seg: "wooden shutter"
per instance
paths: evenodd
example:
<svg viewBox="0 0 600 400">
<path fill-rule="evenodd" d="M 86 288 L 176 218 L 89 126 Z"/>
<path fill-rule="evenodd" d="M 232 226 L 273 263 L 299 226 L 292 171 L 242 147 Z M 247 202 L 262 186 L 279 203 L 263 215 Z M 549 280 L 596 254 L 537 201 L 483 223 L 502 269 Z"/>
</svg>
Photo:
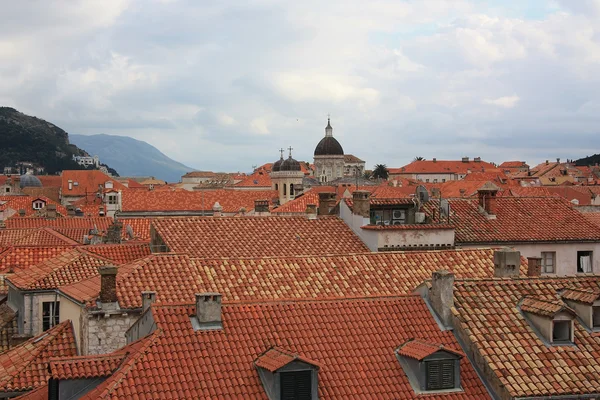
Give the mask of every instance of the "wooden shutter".
<svg viewBox="0 0 600 400">
<path fill-rule="evenodd" d="M 435 361 L 430 361 L 426 362 L 426 386 L 427 390 L 433 390 L 450 389 L 455 387 L 455 360 L 437 360 Z"/>
<path fill-rule="evenodd" d="M 312 400 L 312 371 L 310 370 L 303 371 L 285 372 L 280 373 L 280 385 L 281 389 L 280 393 L 281 395 L 280 400 Z"/>
</svg>

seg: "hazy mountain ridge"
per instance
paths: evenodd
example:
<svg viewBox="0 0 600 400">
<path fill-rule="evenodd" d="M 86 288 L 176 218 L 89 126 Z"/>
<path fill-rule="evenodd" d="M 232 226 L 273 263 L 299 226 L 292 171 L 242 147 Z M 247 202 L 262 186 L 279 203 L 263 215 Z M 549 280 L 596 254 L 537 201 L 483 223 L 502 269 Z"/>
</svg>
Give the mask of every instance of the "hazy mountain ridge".
<svg viewBox="0 0 600 400">
<path fill-rule="evenodd" d="M 121 176 L 150 176 L 170 182 L 178 182 L 183 174 L 194 170 L 170 158 L 148 143 L 129 137 L 103 134 L 95 135 L 70 135 L 72 142 L 93 155 L 99 155 L 100 161 L 110 165 L 118 171 Z"/>
</svg>

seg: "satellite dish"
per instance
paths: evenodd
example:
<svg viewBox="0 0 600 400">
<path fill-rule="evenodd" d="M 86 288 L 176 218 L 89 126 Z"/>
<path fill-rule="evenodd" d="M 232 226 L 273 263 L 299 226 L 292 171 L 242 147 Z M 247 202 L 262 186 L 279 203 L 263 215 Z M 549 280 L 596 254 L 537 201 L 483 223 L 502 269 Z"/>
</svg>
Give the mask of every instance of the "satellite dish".
<svg viewBox="0 0 600 400">
<path fill-rule="evenodd" d="M 450 204 L 447 199 L 442 199 L 440 202 L 440 215 L 447 218 L 450 214 Z"/>
<path fill-rule="evenodd" d="M 128 236 L 130 239 L 134 239 L 135 235 L 134 236 L 134 232 L 130 224 L 126 225 L 126 232 Z"/>
<path fill-rule="evenodd" d="M 427 190 L 423 185 L 419 185 L 416 189 L 416 196 L 418 199 L 420 203 L 425 203 L 429 201 L 429 194 Z"/>
</svg>

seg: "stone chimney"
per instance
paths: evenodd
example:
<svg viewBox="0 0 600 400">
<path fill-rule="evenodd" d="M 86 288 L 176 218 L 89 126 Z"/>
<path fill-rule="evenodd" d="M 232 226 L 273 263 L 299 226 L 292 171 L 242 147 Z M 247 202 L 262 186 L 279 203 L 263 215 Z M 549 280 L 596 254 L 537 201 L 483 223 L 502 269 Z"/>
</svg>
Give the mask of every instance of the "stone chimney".
<svg viewBox="0 0 600 400">
<path fill-rule="evenodd" d="M 353 193 L 353 214 L 362 216 L 364 218 L 370 218 L 370 192 L 362 190 L 355 190 Z"/>
<path fill-rule="evenodd" d="M 306 210 L 306 214 L 308 219 L 311 220 L 317 219 L 317 206 L 314 204 L 307 204 Z"/>
<path fill-rule="evenodd" d="M 122 235 L 123 223 L 115 219 L 111 225 L 107 229 L 106 235 L 103 241 L 104 243 L 115 244 L 120 244 L 122 241 Z"/>
<path fill-rule="evenodd" d="M 18 213 L 20 217 L 24 217 L 26 214 L 26 213 L 25 209 L 20 209 L 19 208 Z"/>
<path fill-rule="evenodd" d="M 255 200 L 254 205 L 254 209 L 255 213 L 268 213 L 269 211 L 269 201 L 264 199 L 262 200 Z"/>
<path fill-rule="evenodd" d="M 101 303 L 116 303 L 118 299 L 117 300 L 116 285 L 116 279 L 118 268 L 112 265 L 107 265 L 99 267 L 99 273 L 101 278 L 101 282 L 100 293 L 99 299 Z"/>
<path fill-rule="evenodd" d="M 557 160 L 557 163 L 560 163 L 560 158 L 555 159 Z"/>
<path fill-rule="evenodd" d="M 462 162 L 464 163 L 468 163 L 469 161 L 469 157 L 462 157 Z"/>
<path fill-rule="evenodd" d="M 446 270 L 433 271 L 432 276 L 431 287 L 429 299 L 431 305 L 445 326 L 452 326 L 452 314 L 451 310 L 454 305 L 454 297 L 453 293 L 454 289 L 454 274 Z"/>
<path fill-rule="evenodd" d="M 319 196 L 318 215 L 329 215 L 332 209 L 334 208 L 336 200 L 336 194 L 332 192 L 319 192 Z"/>
<path fill-rule="evenodd" d="M 212 208 L 214 217 L 221 217 L 223 208 L 218 201 L 215 203 Z"/>
<path fill-rule="evenodd" d="M 196 317 L 201 329 L 218 329 L 222 328 L 222 314 L 221 310 L 222 296 L 220 293 L 202 293 L 200 294 L 195 294 L 196 300 Z"/>
<path fill-rule="evenodd" d="M 154 291 L 143 291 L 141 292 L 142 304 L 142 310 L 143 312 L 150 308 L 152 304 L 156 302 L 156 292 Z"/>
<path fill-rule="evenodd" d="M 532 277 L 537 277 L 541 276 L 542 261 L 542 257 L 527 257 L 528 263 L 527 276 Z"/>
<path fill-rule="evenodd" d="M 478 162 L 477 163 L 481 162 L 481 158 L 479 157 L 475 157 L 474 160 L 474 162 Z"/>
<path fill-rule="evenodd" d="M 69 204 L 69 205 L 66 206 L 67 212 L 67 216 L 75 216 L 75 208 L 74 206 Z"/>
<path fill-rule="evenodd" d="M 462 188 L 460 190 L 459 188 L 460 196 L 460 197 L 464 197 L 466 193 L 466 189 Z"/>
<path fill-rule="evenodd" d="M 55 204 L 48 204 L 46 207 L 46 217 L 49 219 L 56 219 L 57 215 L 57 211 L 56 206 Z"/>
<path fill-rule="evenodd" d="M 438 161 L 436 160 L 438 159 L 434 158 L 432 160 L 434 163 Z"/>
<path fill-rule="evenodd" d="M 521 260 L 519 251 L 507 247 L 494 251 L 494 277 L 500 277 L 498 278 L 509 277 L 518 277 L 520 272 L 520 266 Z"/>
<path fill-rule="evenodd" d="M 499 189 L 496 185 L 491 182 L 486 182 L 478 191 L 479 206 L 486 213 L 489 219 L 494 219 L 496 215 L 496 195 Z"/>
</svg>

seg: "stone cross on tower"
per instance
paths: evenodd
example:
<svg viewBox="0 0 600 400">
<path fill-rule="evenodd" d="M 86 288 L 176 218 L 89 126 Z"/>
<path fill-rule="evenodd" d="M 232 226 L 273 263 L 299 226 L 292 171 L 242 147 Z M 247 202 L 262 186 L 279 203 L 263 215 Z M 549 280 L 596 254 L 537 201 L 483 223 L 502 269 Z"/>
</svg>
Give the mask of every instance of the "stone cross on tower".
<svg viewBox="0 0 600 400">
<path fill-rule="evenodd" d="M 282 148 L 279 150 L 281 155 L 281 159 L 283 159 L 284 149 Z"/>
<path fill-rule="evenodd" d="M 289 157 L 292 158 L 292 153 L 293 147 L 290 146 L 288 149 L 289 151 Z"/>
</svg>

